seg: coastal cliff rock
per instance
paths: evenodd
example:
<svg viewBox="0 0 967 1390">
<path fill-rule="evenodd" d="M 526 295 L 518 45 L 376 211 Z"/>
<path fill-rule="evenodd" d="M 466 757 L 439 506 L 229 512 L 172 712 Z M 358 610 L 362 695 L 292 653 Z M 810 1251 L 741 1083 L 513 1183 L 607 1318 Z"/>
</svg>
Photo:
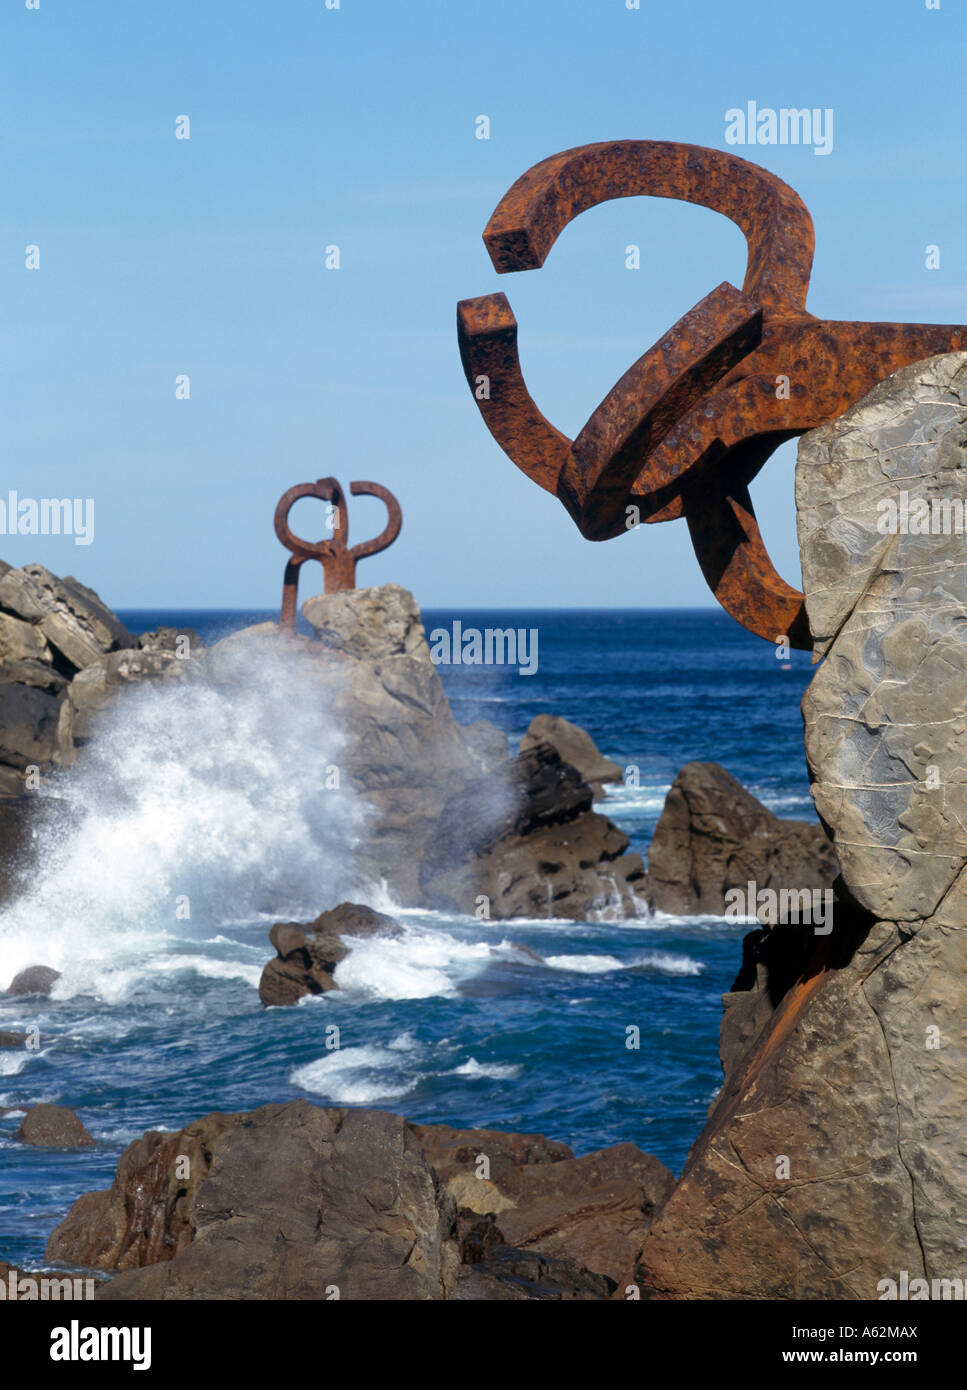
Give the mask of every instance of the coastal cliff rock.
<svg viewBox="0 0 967 1390">
<path fill-rule="evenodd" d="M 568 1146 L 534 1135 L 416 1125 L 379 1110 L 321 1109 L 301 1100 L 241 1114 L 207 1116 L 176 1134 L 147 1133 L 124 1152 L 111 1190 L 84 1194 L 49 1238 L 47 1260 L 120 1273 L 96 1295 L 108 1299 L 268 1298 L 317 1299 L 606 1299 L 616 1288 L 610 1270 L 618 1270 L 637 1246 L 673 1180 L 661 1164 L 628 1144 L 576 1159 Z M 490 1178 L 479 1176 L 485 1158 Z"/>
<path fill-rule="evenodd" d="M 755 798 L 733 776 L 716 763 L 691 762 L 680 770 L 669 792 L 649 849 L 647 895 L 651 909 L 674 913 L 723 913 L 726 893 L 731 887 L 745 890 L 750 880 L 759 889 L 830 889 L 838 871 L 834 850 L 821 825 L 779 818 Z"/>
<path fill-rule="evenodd" d="M 752 986 L 744 1006 L 737 990 L 725 999 L 742 1026 L 722 1028 L 727 1078 L 677 1185 L 645 1243 L 635 1278 L 658 1298 L 876 1298 L 907 1273 L 929 1296 L 962 1273 L 967 1236 L 967 1010 L 967 893 L 963 742 L 967 725 L 964 622 L 967 584 L 963 532 L 882 527 L 902 514 L 902 496 L 962 502 L 967 450 L 967 354 L 955 354 L 903 368 L 840 419 L 801 440 L 797 473 L 800 540 L 808 616 L 823 662 L 802 702 L 815 801 L 842 866 L 842 904 L 832 935 L 809 943 L 776 933 L 770 962 L 755 945 L 736 985 Z"/>
</svg>

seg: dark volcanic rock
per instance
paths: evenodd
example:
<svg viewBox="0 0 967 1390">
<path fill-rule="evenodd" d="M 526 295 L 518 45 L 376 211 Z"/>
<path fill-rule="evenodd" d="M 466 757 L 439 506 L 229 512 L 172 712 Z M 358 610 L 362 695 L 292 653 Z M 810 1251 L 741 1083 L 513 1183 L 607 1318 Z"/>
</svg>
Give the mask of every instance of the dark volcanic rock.
<svg viewBox="0 0 967 1390">
<path fill-rule="evenodd" d="M 316 994 L 338 988 L 332 976 L 337 964 L 350 952 L 342 937 L 392 936 L 400 933 L 400 927 L 393 919 L 364 905 L 346 903 L 321 914 L 312 924 L 276 923 L 268 934 L 277 951 L 277 958 L 269 961 L 264 968 L 259 988 L 260 997 L 264 1006 L 291 1005 L 306 994 Z"/>
<path fill-rule="evenodd" d="M 92 1146 L 95 1142 L 73 1111 L 67 1108 L 53 1105 L 42 1104 L 32 1107 L 27 1111 L 15 1136 L 24 1143 L 35 1147 L 70 1148 Z"/>
<path fill-rule="evenodd" d="M 23 1033 L 0 1030 L 0 1048 L 4 1048 L 21 1046 L 26 1043 L 28 1034 Z"/>
<path fill-rule="evenodd" d="M 587 732 L 564 718 L 549 714 L 540 714 L 533 720 L 520 740 L 520 751 L 524 752 L 541 743 L 547 743 L 556 749 L 563 761 L 573 766 L 594 791 L 596 800 L 604 795 L 602 784 L 622 781 L 622 770 L 617 764 L 602 755 Z"/>
<path fill-rule="evenodd" d="M 35 965 L 26 968 L 18 973 L 9 986 L 7 992 L 13 995 L 26 995 L 30 994 L 49 995 L 56 981 L 60 978 L 61 972 L 45 965 Z"/>
<path fill-rule="evenodd" d="M 830 889 L 838 871 L 834 850 L 821 826 L 776 817 L 719 764 L 692 762 L 682 768 L 670 789 L 649 850 L 647 892 L 651 908 L 672 913 L 723 913 L 726 891 L 731 887 L 745 889 L 750 880 L 759 889 Z"/>
<path fill-rule="evenodd" d="M 550 744 L 535 744 L 509 765 L 507 778 L 457 790 L 445 804 L 420 866 L 420 885 L 425 899 L 431 906 L 473 914 L 483 896 L 494 920 L 520 916 L 583 918 L 608 910 L 619 915 L 637 915 L 638 888 L 645 881 L 641 857 L 625 854 L 630 840 L 612 822 L 592 811 L 593 790 Z"/>
</svg>

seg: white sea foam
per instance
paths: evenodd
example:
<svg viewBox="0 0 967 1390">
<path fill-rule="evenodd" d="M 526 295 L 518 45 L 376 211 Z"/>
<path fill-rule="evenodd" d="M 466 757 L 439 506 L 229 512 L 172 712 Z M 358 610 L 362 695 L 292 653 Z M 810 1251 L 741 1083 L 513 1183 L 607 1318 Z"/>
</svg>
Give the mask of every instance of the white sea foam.
<svg viewBox="0 0 967 1390">
<path fill-rule="evenodd" d="M 398 937 L 343 938 L 351 952 L 337 965 L 334 977 L 340 988 L 364 993 L 379 999 L 414 999 L 455 994 L 460 981 L 474 975 L 493 961 L 493 948 L 487 942 L 467 942 L 447 933 L 407 925 Z"/>
<path fill-rule="evenodd" d="M 27 964 L 48 964 L 64 972 L 54 998 L 90 993 L 110 1003 L 126 997 L 146 962 L 185 945 L 198 921 L 209 940 L 212 926 L 254 918 L 261 912 L 313 916 L 354 893 L 353 850 L 363 821 L 360 806 L 345 789 L 326 788 L 326 767 L 338 766 L 342 741 L 332 717 L 331 698 L 313 678 L 300 651 L 261 642 L 241 644 L 220 663 L 218 688 L 205 679 L 149 685 L 128 693 L 105 721 L 75 767 L 64 774 L 56 792 L 69 806 L 69 818 L 53 817 L 39 828 L 39 875 L 0 916 L 0 988 Z M 251 971 L 183 958 L 171 970 L 190 969 L 214 977 L 254 978 Z"/>
<path fill-rule="evenodd" d="M 370 1044 L 334 1050 L 321 1058 L 297 1068 L 290 1075 L 290 1084 L 300 1089 L 319 1095 L 336 1104 L 368 1104 L 398 1098 L 411 1092 L 421 1079 L 416 1063 L 419 1052 L 408 1035 L 402 1035 L 387 1046 Z"/>
<path fill-rule="evenodd" d="M 612 955 L 576 955 L 545 956 L 545 964 L 552 969 L 591 974 L 608 973 L 623 968 L 623 963 Z"/>
<path fill-rule="evenodd" d="M 693 960 L 687 956 L 669 952 L 659 952 L 649 951 L 623 961 L 612 955 L 572 954 L 545 957 L 545 964 L 552 969 L 588 974 L 605 974 L 620 970 L 643 969 L 671 975 L 698 975 L 705 969 L 704 964 Z"/>
<path fill-rule="evenodd" d="M 522 1069 L 521 1065 L 488 1063 L 481 1063 L 471 1056 L 466 1062 L 452 1070 L 451 1074 L 473 1078 L 506 1079 L 513 1079 L 520 1075 Z"/>
</svg>

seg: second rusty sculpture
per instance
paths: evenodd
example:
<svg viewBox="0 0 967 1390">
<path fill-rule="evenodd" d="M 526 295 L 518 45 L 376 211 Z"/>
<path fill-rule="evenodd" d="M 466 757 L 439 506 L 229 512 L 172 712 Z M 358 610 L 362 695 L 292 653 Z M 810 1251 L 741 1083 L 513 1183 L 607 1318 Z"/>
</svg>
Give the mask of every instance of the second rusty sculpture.
<svg viewBox="0 0 967 1390">
<path fill-rule="evenodd" d="M 634 363 L 604 399 L 574 441 L 566 437 L 543 416 L 526 388 L 518 357 L 516 319 L 502 293 L 459 303 L 458 328 L 464 371 L 489 430 L 514 463 L 538 485 L 559 497 L 587 539 L 604 540 L 624 532 L 630 515 L 650 523 L 685 517 L 704 576 L 722 606 L 748 629 L 770 640 L 786 634 L 795 647 L 811 647 L 802 594 L 781 579 L 767 555 L 747 487 L 779 444 L 836 418 L 892 372 L 914 361 L 967 347 L 967 326 L 823 321 L 804 310 L 814 247 L 813 223 L 804 204 L 789 186 L 761 167 L 721 151 L 672 142 L 620 141 L 574 148 L 540 162 L 521 177 L 498 204 L 483 235 L 497 273 L 540 268 L 560 232 L 578 214 L 602 202 L 637 194 L 695 202 L 725 214 L 741 228 L 749 246 L 742 290 L 723 282 Z"/>
<path fill-rule="evenodd" d="M 379 553 L 393 543 L 401 530 L 402 518 L 400 505 L 394 495 L 382 485 L 367 481 L 354 481 L 349 485 L 352 496 L 367 495 L 378 497 L 385 503 L 388 514 L 387 525 L 377 537 L 348 548 L 348 514 L 345 496 L 339 483 L 333 476 L 292 487 L 282 497 L 276 507 L 274 522 L 276 533 L 283 546 L 292 553 L 285 570 L 280 626 L 285 631 L 294 632 L 296 622 L 299 572 L 304 561 L 315 559 L 322 565 L 324 574 L 324 592 L 328 594 L 355 588 L 355 568 L 358 560 Z M 333 535 L 331 539 L 315 542 L 306 541 L 294 535 L 288 526 L 288 515 L 293 505 L 304 497 L 315 497 L 329 502 L 333 513 Z"/>
</svg>

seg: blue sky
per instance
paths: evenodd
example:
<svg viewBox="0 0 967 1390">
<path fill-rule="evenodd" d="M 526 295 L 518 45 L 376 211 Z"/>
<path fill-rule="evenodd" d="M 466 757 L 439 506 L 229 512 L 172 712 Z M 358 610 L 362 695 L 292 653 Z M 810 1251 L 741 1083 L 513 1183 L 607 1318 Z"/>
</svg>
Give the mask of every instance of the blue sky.
<svg viewBox="0 0 967 1390">
<path fill-rule="evenodd" d="M 517 472 L 485 430 L 462 376 L 454 329 L 456 300 L 503 289 L 518 315 L 524 375 L 546 416 L 573 436 L 612 384 L 672 323 L 724 278 L 741 285 L 746 251 L 740 231 L 715 212 L 665 200 L 626 199 L 590 211 L 568 226 L 541 271 L 496 277 L 480 237 L 498 198 L 532 163 L 567 147 L 604 139 L 668 139 L 725 148 L 725 111 L 743 105 L 833 108 L 834 152 L 818 158 L 808 146 L 736 149 L 787 179 L 811 209 L 818 239 L 808 308 L 834 318 L 967 322 L 967 182 L 963 154 L 964 0 L 822 0 L 778 6 L 710 0 L 643 0 L 636 12 L 617 0 L 344 0 L 332 11 L 320 0 L 39 0 L 3 0 L 0 18 L 2 104 L 0 495 L 95 498 L 95 543 L 77 547 L 69 537 L 0 537 L 0 556 L 17 565 L 34 559 L 96 587 L 113 606 L 276 606 L 285 558 L 272 529 L 273 506 L 287 486 L 325 475 L 380 480 L 401 498 L 405 525 L 394 548 L 359 565 L 360 583 L 402 582 L 427 606 L 700 605 L 710 601 L 682 522 L 653 526 L 601 545 L 584 542 L 560 505 Z M 752 490 L 777 568 L 798 584 L 792 487 L 795 446 L 784 446 Z M 352 541 L 382 529 L 381 504 L 361 498 L 350 511 Z M 309 535 L 321 520 L 305 502 L 291 516 Z M 641 270 L 625 269 L 627 244 L 641 245 Z M 305 568 L 303 594 L 321 588 L 321 570 Z M 941 247 L 940 270 L 925 269 L 926 245 Z M 189 374 L 191 400 L 175 399 L 177 375 Z M 325 247 L 340 246 L 340 270 L 325 269 Z M 490 116 L 491 140 L 475 138 L 477 115 Z M 25 269 L 26 246 L 40 246 L 40 269 Z M 178 116 L 190 116 L 190 141 L 174 138 Z"/>
</svg>

